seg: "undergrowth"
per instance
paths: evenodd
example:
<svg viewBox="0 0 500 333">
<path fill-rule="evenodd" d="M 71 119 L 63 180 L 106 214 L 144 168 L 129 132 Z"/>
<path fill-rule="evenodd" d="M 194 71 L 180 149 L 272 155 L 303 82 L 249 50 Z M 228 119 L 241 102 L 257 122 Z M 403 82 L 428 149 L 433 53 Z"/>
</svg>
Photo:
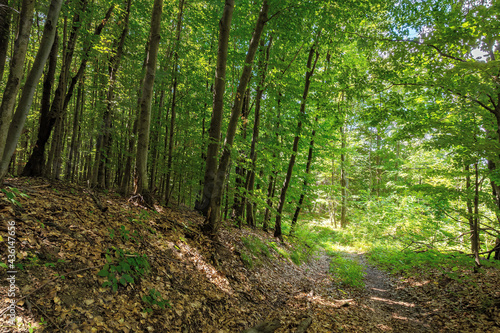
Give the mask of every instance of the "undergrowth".
<svg viewBox="0 0 500 333">
<path fill-rule="evenodd" d="M 344 257 L 341 253 L 337 253 L 332 256 L 330 264 L 330 272 L 342 283 L 349 286 L 353 287 L 357 287 L 361 288 L 364 287 L 364 277 L 366 274 L 363 266 L 357 262 L 348 258 Z"/>
</svg>

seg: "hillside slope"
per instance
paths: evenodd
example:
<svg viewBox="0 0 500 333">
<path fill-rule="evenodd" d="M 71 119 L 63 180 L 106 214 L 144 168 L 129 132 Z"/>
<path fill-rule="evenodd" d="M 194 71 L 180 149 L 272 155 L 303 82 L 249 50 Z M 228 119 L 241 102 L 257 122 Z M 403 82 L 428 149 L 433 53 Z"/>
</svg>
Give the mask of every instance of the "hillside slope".
<svg viewBox="0 0 500 333">
<path fill-rule="evenodd" d="M 17 178 L 8 180 L 10 193 L 0 195 L 0 235 L 3 240 L 0 244 L 1 262 L 13 265 L 14 274 L 9 266 L 0 268 L 0 306 L 2 325 L 8 325 L 10 281 L 7 277 L 15 275 L 13 286 L 18 302 L 16 307 L 17 329 L 0 328 L 0 332 L 98 332 L 239 332 L 260 322 L 279 322 L 280 326 L 275 332 L 295 332 L 299 326 L 312 321 L 306 332 L 436 332 L 438 321 L 433 321 L 428 310 L 417 304 L 418 299 L 401 291 L 382 292 L 381 288 L 401 289 L 393 278 L 364 263 L 369 274 L 366 289 L 356 289 L 341 285 L 329 274 L 330 257 L 323 252 L 315 253 L 305 248 L 302 259 L 309 255 L 309 260 L 299 266 L 291 260 L 294 249 L 278 241 L 262 231 L 234 228 L 227 222 L 216 239 L 209 239 L 198 231 L 203 218 L 189 209 L 168 209 L 156 207 L 157 212 L 114 194 L 96 194 L 87 189 L 69 184 L 38 179 Z M 8 262 L 10 225 L 15 225 L 15 262 Z"/>
</svg>

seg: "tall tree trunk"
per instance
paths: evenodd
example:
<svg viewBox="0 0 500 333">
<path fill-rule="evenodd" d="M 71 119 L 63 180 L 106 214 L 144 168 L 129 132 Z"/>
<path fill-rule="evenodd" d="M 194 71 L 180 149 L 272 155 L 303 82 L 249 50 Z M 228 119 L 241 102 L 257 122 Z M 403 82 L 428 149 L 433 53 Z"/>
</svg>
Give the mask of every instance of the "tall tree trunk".
<svg viewBox="0 0 500 333">
<path fill-rule="evenodd" d="M 307 98 L 309 91 L 311 80 L 313 74 L 319 57 L 319 53 L 316 48 L 316 43 L 310 48 L 307 64 L 307 72 L 306 72 L 304 89 L 300 107 L 300 111 L 296 134 L 294 139 L 292 151 L 284 183 L 281 189 L 279 204 L 278 203 L 275 225 L 274 236 L 282 239 L 281 220 L 286 197 L 286 193 L 290 184 L 291 179 L 296 157 L 298 150 L 298 145 L 302 128 L 302 122 L 301 117 L 305 115 L 305 110 Z"/>
<path fill-rule="evenodd" d="M 263 223 L 263 231 L 268 232 L 268 223 L 271 217 L 271 209 L 273 205 L 273 200 L 275 192 L 277 175 L 277 168 L 274 167 L 269 178 L 269 182 L 266 202 L 266 206 Z M 274 131 L 276 138 L 276 144 L 278 145 L 280 142 L 280 137 L 279 132 L 281 112 L 280 110 L 281 102 L 281 95 L 282 97 L 281 91 L 278 90 L 277 110 L 278 110 L 275 129 Z M 273 152 L 273 156 L 272 160 L 275 161 L 276 159 L 276 151 L 274 148 Z"/>
<path fill-rule="evenodd" d="M 68 79 L 69 79 L 70 70 L 76 44 L 79 29 L 81 25 L 79 11 L 77 11 L 74 16 L 72 22 L 72 28 L 68 42 L 63 39 L 63 61 L 61 71 L 59 77 L 58 87 L 57 87 L 49 110 L 46 105 L 42 105 L 40 115 L 39 126 L 36 143 L 25 167 L 23 171 L 23 176 L 41 176 L 44 168 L 44 161 L 45 147 L 62 106 L 63 102 L 63 98 L 66 93 Z M 86 7 L 86 0 L 82 0 L 80 5 L 83 12 Z"/>
<path fill-rule="evenodd" d="M 83 82 L 80 82 L 77 92 L 77 99 L 74 113 L 72 131 L 71 141 L 69 149 L 69 154 L 67 159 L 66 170 L 66 179 L 71 182 L 74 180 L 74 167 L 76 164 L 77 147 L 78 143 L 77 139 L 80 134 L 80 126 L 79 128 L 81 110 L 83 110 L 83 106 L 82 102 L 83 100 L 82 96 L 83 92 Z"/>
<path fill-rule="evenodd" d="M 341 228 L 345 228 L 348 224 L 347 219 L 347 184 L 346 161 L 346 151 L 345 153 L 346 145 L 346 139 L 345 130 L 343 125 L 340 130 L 341 130 L 341 176 L 341 213 L 340 224 Z"/>
<path fill-rule="evenodd" d="M 466 181 L 467 197 L 466 201 L 468 214 L 469 228 L 471 235 L 471 251 L 474 256 L 476 265 L 481 266 L 479 258 L 479 225 L 478 221 L 479 197 L 479 191 L 478 168 L 477 161 L 474 165 L 475 179 L 474 186 L 473 190 L 472 187 L 470 173 L 470 165 L 467 164 L 465 167 L 466 175 Z M 471 199 L 471 191 L 473 195 Z"/>
<path fill-rule="evenodd" d="M 12 9 L 9 7 L 8 0 L 0 0 L 0 84 L 3 80 L 3 76 L 6 60 L 9 43 L 11 15 Z"/>
<path fill-rule="evenodd" d="M 308 184 L 307 177 L 309 176 L 311 164 L 312 162 L 314 143 L 314 138 L 316 133 L 315 128 L 312 132 L 311 136 L 311 140 L 309 145 L 308 156 L 306 166 L 306 174 L 304 180 L 302 192 L 291 223 L 291 229 L 290 233 L 293 234 L 302 206 L 307 189 Z M 315 121 L 316 125 L 318 121 L 318 118 L 316 115 Z"/>
<path fill-rule="evenodd" d="M 178 70 L 179 62 L 179 54 L 180 42 L 182 27 L 182 21 L 184 5 L 184 0 L 179 0 L 179 10 L 177 18 L 176 33 L 176 44 L 174 50 L 174 62 L 172 72 L 173 76 L 171 110 L 170 135 L 169 139 L 166 182 L 165 185 L 165 205 L 169 206 L 168 205 L 170 198 L 170 191 L 169 186 L 172 170 L 172 163 L 174 142 L 174 133 L 176 114 L 176 103 L 178 83 L 179 69 Z"/>
<path fill-rule="evenodd" d="M 7 81 L 0 106 L 0 157 L 2 164 L 4 164 L 3 157 L 5 153 L 9 128 L 12 120 L 16 101 L 24 71 L 24 66 L 30 34 L 34 9 L 34 0 L 23 0 L 22 5 L 17 33 L 17 37 L 14 44 L 13 56 L 10 62 L 9 76 Z M 8 161 L 6 161 L 5 174 L 10 160 L 10 156 Z M 0 180 L 3 180 L 4 172 L 0 173 Z"/>
<path fill-rule="evenodd" d="M 261 56 L 259 62 L 260 80 L 257 88 L 255 109 L 254 114 L 254 125 L 250 153 L 251 167 L 247 176 L 246 185 L 246 197 L 245 199 L 247 207 L 247 224 L 255 228 L 256 225 L 253 207 L 253 202 L 252 198 L 255 180 L 255 174 L 257 155 L 256 148 L 259 137 L 260 113 L 261 105 L 268 65 L 270 50 L 272 43 L 272 36 L 270 39 L 264 55 Z M 264 41 L 261 41 L 261 48 L 264 48 Z"/>
<path fill-rule="evenodd" d="M 219 33 L 218 48 L 214 90 L 213 99 L 212 115 L 210 124 L 206 157 L 206 162 L 204 178 L 203 189 L 200 200 L 195 202 L 195 209 L 204 215 L 207 216 L 217 171 L 217 156 L 219 148 L 219 143 L 221 132 L 224 98 L 226 79 L 226 69 L 228 49 L 228 43 L 229 39 L 231 22 L 234 8 L 234 0 L 226 0 L 222 17 L 219 23 Z"/>
<path fill-rule="evenodd" d="M 97 179 L 97 186 L 100 188 L 107 188 L 110 180 L 105 176 L 109 174 L 109 157 L 111 153 L 111 131 L 112 125 L 111 121 L 114 108 L 115 92 L 115 87 L 119 70 L 125 42 L 129 29 L 129 20 L 131 4 L 131 0 L 127 0 L 126 10 L 123 25 L 123 29 L 118 40 L 115 45 L 117 44 L 116 51 L 109 61 L 108 72 L 108 88 L 106 98 L 106 109 L 103 115 L 102 132 L 98 141 L 100 145 L 96 151 Z"/>
<path fill-rule="evenodd" d="M 220 224 L 220 211 L 222 191 L 225 182 L 226 174 L 230 159 L 231 151 L 243 102 L 243 97 L 247 87 L 251 74 L 253 60 L 259 44 L 260 39 L 264 26 L 267 21 L 267 15 L 269 6 L 267 0 L 263 0 L 263 2 L 252 38 L 249 45 L 238 87 L 237 88 L 235 98 L 231 112 L 231 117 L 229 122 L 221 158 L 217 170 L 216 179 L 214 183 L 213 190 L 210 199 L 210 205 L 206 222 L 204 226 L 204 231 L 209 234 L 213 234 L 218 231 Z"/>
<path fill-rule="evenodd" d="M 18 105 L 8 132 L 7 145 L 4 150 L 0 167 L 0 181 L 4 178 L 11 158 L 20 136 L 33 101 L 33 96 L 52 48 L 55 37 L 58 18 L 62 4 L 62 0 L 52 0 L 46 17 L 44 29 L 41 42 L 32 67 L 27 76 L 26 81 Z"/>
<path fill-rule="evenodd" d="M 142 86 L 138 132 L 137 156 L 136 160 L 137 172 L 137 185 L 136 194 L 141 194 L 147 204 L 152 204 L 152 199 L 150 191 L 148 187 L 147 170 L 147 160 L 149 143 L 152 94 L 156 71 L 157 58 L 159 46 L 161 25 L 161 16 L 163 4 L 163 0 L 155 0 L 153 6 L 151 20 L 150 37 L 147 58 L 146 72 Z"/>
<path fill-rule="evenodd" d="M 233 201 L 233 212 L 232 216 L 237 222 L 239 228 L 241 228 L 245 204 L 246 190 L 246 182 L 244 181 L 247 170 L 245 166 L 246 156 L 244 149 L 240 149 L 239 152 L 235 169 L 235 191 Z M 249 90 L 248 88 L 245 92 L 244 98 L 242 106 L 241 117 L 243 120 L 240 126 L 241 135 L 243 142 L 246 142 L 247 132 L 247 123 L 248 115 L 250 111 L 249 104 L 250 97 Z"/>
</svg>

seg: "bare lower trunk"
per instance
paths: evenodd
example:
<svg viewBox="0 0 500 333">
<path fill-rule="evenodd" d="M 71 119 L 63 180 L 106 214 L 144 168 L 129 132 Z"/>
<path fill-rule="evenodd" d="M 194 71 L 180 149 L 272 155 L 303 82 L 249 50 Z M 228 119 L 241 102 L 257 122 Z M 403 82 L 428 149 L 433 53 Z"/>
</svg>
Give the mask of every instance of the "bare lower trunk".
<svg viewBox="0 0 500 333">
<path fill-rule="evenodd" d="M 286 194 L 289 187 L 298 150 L 298 145 L 302 128 L 302 120 L 298 121 L 297 129 L 292 148 L 292 153 L 283 185 L 281 189 L 279 204 L 278 204 L 275 224 L 274 237 L 282 238 L 281 222 L 283 210 L 286 198 Z M 305 110 L 307 98 L 309 91 L 311 80 L 313 74 L 319 57 L 319 53 L 316 49 L 316 43 L 310 48 L 307 64 L 308 71 L 306 72 L 304 89 L 299 112 L 300 113 L 299 118 L 305 114 Z"/>
<path fill-rule="evenodd" d="M 147 171 L 147 161 L 149 142 L 151 114 L 151 105 L 153 88 L 156 71 L 157 56 L 159 47 L 161 24 L 161 16 L 163 4 L 163 0 L 155 0 L 153 6 L 151 21 L 151 28 L 147 59 L 146 72 L 143 83 L 141 96 L 138 132 L 138 138 L 136 164 L 137 168 L 137 185 L 136 194 L 142 195 L 146 203 L 151 204 L 152 200 L 150 190 L 148 186 Z"/>
<path fill-rule="evenodd" d="M 234 0 L 226 0 L 222 17 L 219 23 L 219 34 L 218 49 L 213 100 L 212 116 L 209 130 L 209 134 L 203 188 L 200 200 L 195 202 L 195 209 L 207 216 L 217 170 L 217 156 L 219 148 L 219 140 L 220 140 L 226 78 L 226 68 L 228 49 L 228 45 L 231 23 L 234 7 Z"/>
<path fill-rule="evenodd" d="M 6 173 L 10 159 L 14 151 L 20 136 L 33 101 L 33 96 L 52 48 L 54 42 L 59 15 L 62 4 L 62 0 L 52 0 L 47 15 L 41 42 L 32 67 L 27 76 L 21 97 L 9 128 L 7 140 L 8 145 L 5 147 L 0 166 L 0 180 L 2 180 Z"/>
<path fill-rule="evenodd" d="M 34 10 L 34 0 L 23 0 L 19 21 L 19 26 L 17 32 L 17 37 L 14 44 L 13 56 L 10 62 L 9 76 L 5 87 L 0 106 L 0 158 L 2 165 L 7 164 L 2 169 L 6 170 L 0 173 L 0 180 L 3 178 L 7 171 L 8 166 L 10 162 L 10 155 L 7 161 L 3 161 L 3 157 L 5 153 L 6 146 L 8 139 L 8 133 L 13 116 L 16 101 L 24 71 L 24 66 L 29 40 L 33 14 Z"/>
<path fill-rule="evenodd" d="M 204 231 L 209 234 L 213 234 L 218 231 L 220 224 L 220 211 L 222 191 L 225 182 L 227 169 L 229 164 L 231 151 L 243 102 L 243 97 L 246 90 L 250 78 L 252 67 L 252 63 L 259 44 L 260 38 L 265 24 L 267 20 L 268 5 L 267 0 L 264 0 L 262 5 L 253 35 L 251 40 L 249 46 L 239 84 L 236 93 L 235 98 L 231 112 L 231 117 L 229 122 L 223 149 L 222 156 L 220 160 L 215 182 L 210 200 L 210 205 L 208 213 L 207 221 L 204 226 Z"/>
</svg>

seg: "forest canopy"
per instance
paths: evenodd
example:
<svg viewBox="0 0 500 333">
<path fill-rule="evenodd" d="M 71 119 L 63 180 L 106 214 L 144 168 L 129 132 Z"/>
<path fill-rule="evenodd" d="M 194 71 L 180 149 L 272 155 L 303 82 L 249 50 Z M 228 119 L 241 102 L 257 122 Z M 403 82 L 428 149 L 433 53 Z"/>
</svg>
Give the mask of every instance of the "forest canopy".
<svg viewBox="0 0 500 333">
<path fill-rule="evenodd" d="M 496 1 L 392 1 L 190 0 L 97 0 L 0 0 L 0 179 L 13 176 L 43 177 L 88 185 L 103 192 L 113 190 L 146 203 L 194 208 L 205 216 L 204 233 L 217 234 L 222 220 L 232 219 L 235 224 L 273 230 L 275 238 L 294 233 L 304 214 L 317 214 L 336 227 L 360 226 L 368 239 L 375 233 L 391 236 L 405 246 L 449 249 L 472 253 L 478 266 L 482 255 L 500 259 L 500 73 L 500 3 Z"/>
</svg>

